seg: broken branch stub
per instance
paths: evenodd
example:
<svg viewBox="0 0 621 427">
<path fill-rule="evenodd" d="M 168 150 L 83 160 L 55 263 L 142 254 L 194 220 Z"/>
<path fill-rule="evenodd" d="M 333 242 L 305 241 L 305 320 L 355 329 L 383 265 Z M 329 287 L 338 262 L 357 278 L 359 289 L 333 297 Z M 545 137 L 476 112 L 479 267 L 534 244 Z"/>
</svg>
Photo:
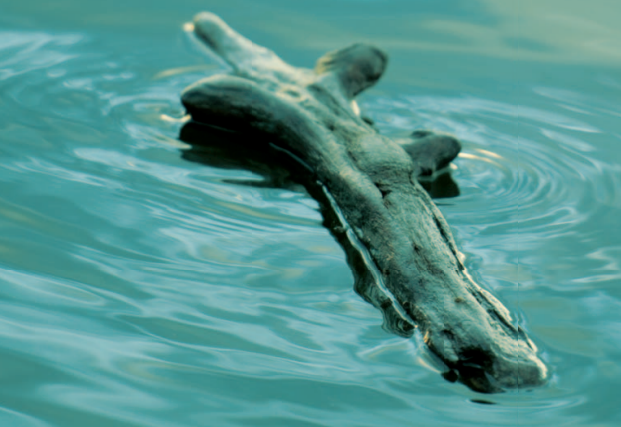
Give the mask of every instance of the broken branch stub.
<svg viewBox="0 0 621 427">
<path fill-rule="evenodd" d="M 531 387 L 546 383 L 547 369 L 537 356 L 535 346 L 513 321 L 507 309 L 494 297 L 474 282 L 463 265 L 448 225 L 428 194 L 417 181 L 419 176 L 431 174 L 447 165 L 459 153 L 460 143 L 452 137 L 424 131 L 415 132 L 408 139 L 394 140 L 381 135 L 357 114 L 353 98 L 380 78 L 387 64 L 387 55 L 377 48 L 366 44 L 357 44 L 327 54 L 319 59 L 314 70 L 297 68 L 287 64 L 272 52 L 245 39 L 212 13 L 200 13 L 194 20 L 194 31 L 200 39 L 233 68 L 232 74 L 208 77 L 187 88 L 182 95 L 182 103 L 195 121 L 259 137 L 256 141 L 269 141 L 298 160 L 322 202 L 332 214 L 352 248 L 356 249 L 357 291 L 383 311 L 396 332 L 406 336 L 417 325 L 430 350 L 448 366 L 452 376 L 477 391 L 496 392 L 504 389 Z"/>
</svg>

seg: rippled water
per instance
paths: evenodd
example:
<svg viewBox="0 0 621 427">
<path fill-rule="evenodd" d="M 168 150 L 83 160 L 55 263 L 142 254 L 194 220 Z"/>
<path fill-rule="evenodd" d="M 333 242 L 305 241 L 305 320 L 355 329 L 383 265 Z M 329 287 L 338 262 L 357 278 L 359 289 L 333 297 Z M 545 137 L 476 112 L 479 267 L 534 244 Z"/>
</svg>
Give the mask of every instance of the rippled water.
<svg viewBox="0 0 621 427">
<path fill-rule="evenodd" d="M 621 385 L 621 226 L 621 150 L 621 82 L 616 3 L 600 0 L 584 5 L 524 0 L 519 7 L 487 1 L 302 1 L 293 5 L 280 1 L 185 2 L 182 6 L 138 0 L 87 5 L 71 0 L 51 3 L 32 1 L 5 4 L 0 19 L 0 227 L 0 376 L 0 426 L 480 426 L 617 426 L 621 421 L 616 393 Z M 362 98 L 359 104 L 385 134 L 398 135 L 423 127 L 455 133 L 465 148 L 451 171 L 461 195 L 438 200 L 474 277 L 507 304 L 531 335 L 553 372 L 549 386 L 488 397 L 443 380 L 418 342 L 391 335 L 381 328 L 382 315 L 353 292 L 353 278 L 341 249 L 323 226 L 317 203 L 303 192 L 243 185 L 260 177 L 248 171 L 202 165 L 182 159 L 180 90 L 202 76 L 222 70 L 182 32 L 182 24 L 202 8 L 216 11 L 243 33 L 272 48 L 297 65 L 310 66 L 319 54 L 357 40 L 371 40 L 391 52 L 390 70 L 381 83 Z"/>
</svg>

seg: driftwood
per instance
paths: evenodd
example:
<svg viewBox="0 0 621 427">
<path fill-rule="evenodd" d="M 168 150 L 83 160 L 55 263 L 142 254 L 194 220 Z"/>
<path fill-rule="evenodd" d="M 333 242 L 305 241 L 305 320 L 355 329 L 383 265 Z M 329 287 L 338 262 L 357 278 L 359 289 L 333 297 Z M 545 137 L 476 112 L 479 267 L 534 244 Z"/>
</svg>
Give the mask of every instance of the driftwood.
<svg viewBox="0 0 621 427">
<path fill-rule="evenodd" d="M 218 149 L 228 151 L 229 160 L 237 152 L 248 159 L 261 152 L 254 164 L 288 158 L 280 163 L 322 204 L 327 225 L 345 249 L 356 276 L 356 290 L 367 300 L 382 310 L 390 329 L 407 337 L 418 327 L 428 347 L 447 367 L 446 378 L 460 381 L 477 391 L 496 392 L 506 389 L 538 386 L 546 382 L 547 369 L 537 356 L 534 344 L 511 318 L 507 309 L 494 297 L 475 283 L 465 269 L 447 223 L 431 198 L 418 182 L 420 176 L 429 175 L 446 166 L 459 152 L 460 144 L 455 138 L 426 131 L 415 132 L 408 138 L 394 140 L 380 135 L 367 119 L 361 118 L 353 97 L 377 82 L 387 66 L 387 55 L 374 46 L 357 44 L 327 54 L 319 59 L 314 70 L 293 67 L 283 61 L 271 51 L 255 44 L 237 33 L 218 17 L 210 13 L 200 13 L 194 20 L 194 34 L 233 69 L 230 74 L 208 77 L 187 88 L 182 95 L 182 102 L 193 120 L 182 132 L 182 139 L 195 141 L 203 139 L 203 145 L 225 141 Z M 197 122 L 211 126 L 209 138 L 197 131 Z M 236 145 L 241 140 L 255 144 L 250 150 Z"/>
</svg>

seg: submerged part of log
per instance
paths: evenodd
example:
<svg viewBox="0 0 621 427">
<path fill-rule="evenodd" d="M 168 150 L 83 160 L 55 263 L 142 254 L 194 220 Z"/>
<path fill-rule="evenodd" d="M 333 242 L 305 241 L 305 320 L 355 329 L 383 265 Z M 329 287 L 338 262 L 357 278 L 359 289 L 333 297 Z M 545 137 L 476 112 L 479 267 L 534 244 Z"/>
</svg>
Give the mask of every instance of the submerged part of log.
<svg viewBox="0 0 621 427">
<path fill-rule="evenodd" d="M 428 194 L 418 182 L 419 176 L 431 174 L 447 165 L 459 153 L 459 142 L 452 137 L 419 131 L 405 139 L 393 140 L 381 135 L 359 115 L 353 97 L 376 82 L 386 67 L 387 55 L 374 46 L 357 44 L 321 57 L 314 70 L 296 68 L 285 63 L 272 52 L 245 39 L 212 13 L 201 13 L 194 20 L 194 31 L 210 48 L 233 68 L 233 74 L 208 77 L 187 88 L 182 95 L 182 103 L 195 121 L 241 133 L 288 155 L 298 163 L 296 173 L 304 175 L 310 193 L 324 205 L 324 214 L 334 230 L 342 230 L 337 238 L 348 251 L 348 258 L 356 274 L 356 289 L 370 302 L 384 311 L 396 332 L 407 336 L 415 326 L 419 328 L 428 347 L 450 369 L 447 378 L 460 381 L 479 392 L 497 392 L 506 389 L 538 386 L 546 382 L 547 369 L 537 356 L 534 344 L 514 322 L 506 308 L 494 297 L 474 282 L 463 265 L 448 225 Z"/>
</svg>

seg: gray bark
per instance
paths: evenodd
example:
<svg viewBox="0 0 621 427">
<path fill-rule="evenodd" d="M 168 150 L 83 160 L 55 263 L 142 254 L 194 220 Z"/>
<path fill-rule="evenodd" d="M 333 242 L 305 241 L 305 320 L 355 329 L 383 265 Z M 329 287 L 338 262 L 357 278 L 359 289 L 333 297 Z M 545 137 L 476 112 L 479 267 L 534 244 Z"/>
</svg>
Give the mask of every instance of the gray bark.
<svg viewBox="0 0 621 427">
<path fill-rule="evenodd" d="M 465 269 L 446 221 L 418 180 L 420 176 L 429 175 L 446 166 L 459 153 L 460 145 L 455 138 L 430 132 L 416 132 L 409 138 L 394 140 L 381 135 L 357 111 L 353 98 L 380 78 L 387 65 L 387 55 L 377 48 L 366 44 L 358 44 L 323 55 L 313 71 L 288 65 L 272 52 L 244 38 L 213 14 L 201 13 L 194 19 L 194 32 L 210 49 L 233 68 L 231 74 L 208 77 L 187 88 L 182 95 L 182 103 L 195 121 L 256 137 L 257 144 L 272 142 L 271 150 L 284 151 L 297 161 L 297 173 L 304 174 L 310 193 L 322 202 L 327 223 L 345 249 L 356 274 L 356 290 L 367 300 L 382 310 L 391 329 L 402 335 L 409 335 L 418 327 L 428 347 L 448 368 L 447 378 L 460 381 L 477 391 L 496 392 L 506 389 L 538 386 L 546 382 L 547 372 L 533 343 L 512 319 L 508 311 L 496 298 L 476 284 Z"/>
</svg>

